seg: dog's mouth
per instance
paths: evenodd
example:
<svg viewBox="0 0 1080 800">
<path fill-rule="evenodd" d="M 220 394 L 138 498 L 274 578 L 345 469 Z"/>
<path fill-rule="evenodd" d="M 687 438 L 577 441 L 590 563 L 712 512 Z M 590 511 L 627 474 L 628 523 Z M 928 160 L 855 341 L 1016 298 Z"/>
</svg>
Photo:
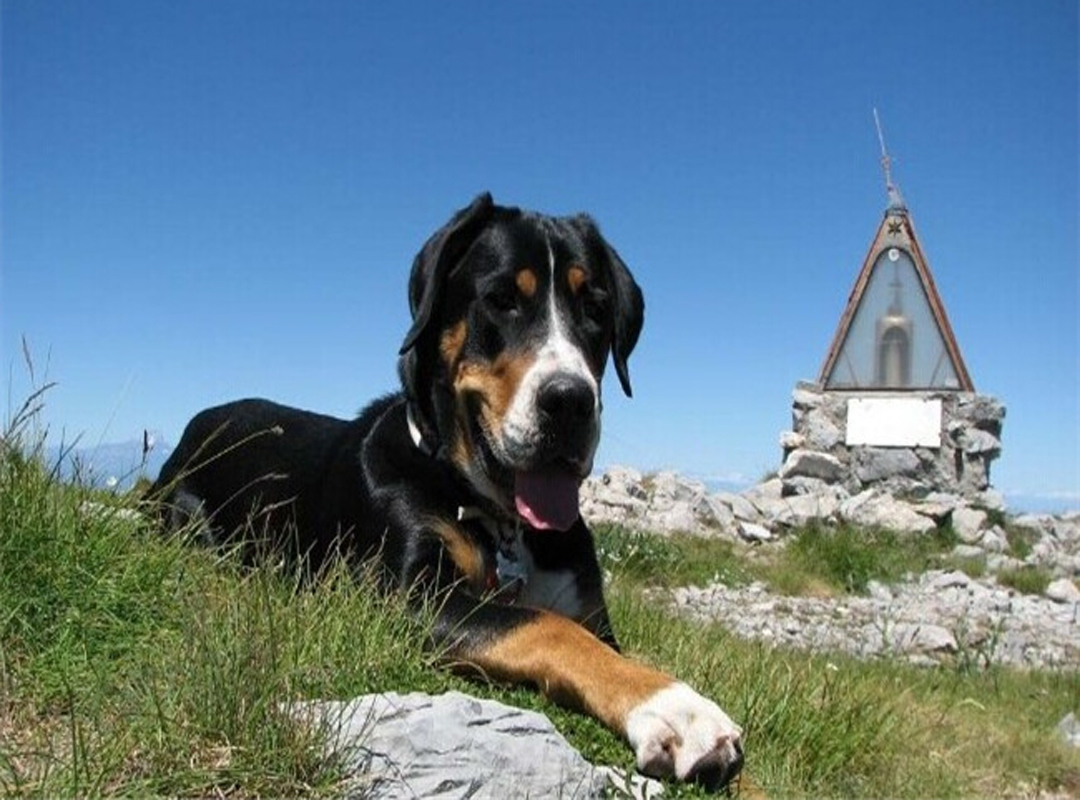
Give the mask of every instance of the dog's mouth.
<svg viewBox="0 0 1080 800">
<path fill-rule="evenodd" d="M 496 501 L 509 515 L 515 515 L 536 531 L 568 531 L 579 519 L 579 488 L 591 468 L 591 454 L 571 455 L 558 452 L 573 449 L 550 441 L 541 446 L 523 446 L 503 436 L 492 435 L 480 407 L 480 398 L 476 398 L 474 412 L 467 417 L 467 432 L 476 449 L 472 464 L 485 475 L 489 498 Z"/>
<path fill-rule="evenodd" d="M 579 514 L 579 488 L 582 481 L 574 471 L 554 465 L 549 465 L 538 470 L 514 472 L 514 504 L 518 515 L 534 529 L 564 531 L 569 530 L 577 521 Z"/>
</svg>

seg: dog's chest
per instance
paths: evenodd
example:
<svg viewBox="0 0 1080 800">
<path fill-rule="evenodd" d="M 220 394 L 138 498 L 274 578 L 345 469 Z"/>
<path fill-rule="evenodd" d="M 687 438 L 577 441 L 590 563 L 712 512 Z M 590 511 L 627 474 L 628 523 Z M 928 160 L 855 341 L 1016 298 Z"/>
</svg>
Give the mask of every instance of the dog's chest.
<svg viewBox="0 0 1080 800">
<path fill-rule="evenodd" d="M 546 570 L 537 566 L 529 550 L 519 539 L 520 558 L 525 566 L 525 579 L 516 602 L 530 607 L 546 609 L 574 619 L 580 618 L 583 608 L 577 585 L 576 574 L 570 570 Z"/>
<path fill-rule="evenodd" d="M 578 587 L 577 574 L 571 569 L 545 569 L 539 565 L 525 542 L 520 526 L 500 524 L 475 509 L 463 508 L 458 511 L 459 521 L 467 521 L 481 526 L 494 545 L 485 555 L 486 569 L 486 592 L 497 602 L 520 605 L 552 611 L 571 618 L 579 618 L 584 608 Z"/>
</svg>

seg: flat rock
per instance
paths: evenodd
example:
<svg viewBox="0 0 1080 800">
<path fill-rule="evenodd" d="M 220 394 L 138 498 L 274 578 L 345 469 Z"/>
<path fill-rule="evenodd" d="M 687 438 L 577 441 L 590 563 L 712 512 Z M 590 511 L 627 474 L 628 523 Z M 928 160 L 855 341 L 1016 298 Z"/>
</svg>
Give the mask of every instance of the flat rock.
<svg viewBox="0 0 1080 800">
<path fill-rule="evenodd" d="M 330 740 L 330 749 L 344 759 L 345 769 L 351 776 L 341 796 L 347 798 L 437 798 L 444 800 L 472 798 L 545 797 L 604 797 L 608 778 L 572 748 L 544 715 L 455 692 L 434 696 L 421 693 L 368 695 L 349 701 L 327 701 L 298 704 L 292 708 L 296 717 L 337 732 Z"/>
</svg>

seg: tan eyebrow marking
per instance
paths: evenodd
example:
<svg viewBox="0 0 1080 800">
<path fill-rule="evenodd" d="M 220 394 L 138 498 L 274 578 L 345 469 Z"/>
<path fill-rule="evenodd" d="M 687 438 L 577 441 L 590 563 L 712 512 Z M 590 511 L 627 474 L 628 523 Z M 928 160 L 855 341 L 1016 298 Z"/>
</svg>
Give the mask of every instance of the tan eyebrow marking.
<svg viewBox="0 0 1080 800">
<path fill-rule="evenodd" d="M 569 268 L 567 274 L 567 279 L 571 292 L 576 295 L 587 280 L 588 276 L 584 269 L 576 265 Z"/>
<path fill-rule="evenodd" d="M 516 273 L 515 282 L 520 292 L 526 297 L 530 298 L 534 296 L 536 292 L 538 284 L 538 280 L 534 271 L 529 268 L 524 268 Z"/>
</svg>

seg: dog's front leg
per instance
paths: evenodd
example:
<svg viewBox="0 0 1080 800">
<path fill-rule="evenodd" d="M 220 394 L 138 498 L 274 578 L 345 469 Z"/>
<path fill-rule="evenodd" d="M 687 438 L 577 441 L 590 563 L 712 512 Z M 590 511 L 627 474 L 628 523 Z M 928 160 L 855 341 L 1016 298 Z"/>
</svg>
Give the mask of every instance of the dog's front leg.
<svg viewBox="0 0 1080 800">
<path fill-rule="evenodd" d="M 558 704 L 587 712 L 627 739 L 634 750 L 638 768 L 648 775 L 697 781 L 718 789 L 737 775 L 743 760 L 740 728 L 714 703 L 668 675 L 623 656 L 575 622 L 552 612 L 489 603 L 478 605 L 464 593 L 451 593 L 443 605 L 436 631 L 445 658 L 456 667 L 476 671 L 495 681 L 532 684 Z"/>
</svg>

